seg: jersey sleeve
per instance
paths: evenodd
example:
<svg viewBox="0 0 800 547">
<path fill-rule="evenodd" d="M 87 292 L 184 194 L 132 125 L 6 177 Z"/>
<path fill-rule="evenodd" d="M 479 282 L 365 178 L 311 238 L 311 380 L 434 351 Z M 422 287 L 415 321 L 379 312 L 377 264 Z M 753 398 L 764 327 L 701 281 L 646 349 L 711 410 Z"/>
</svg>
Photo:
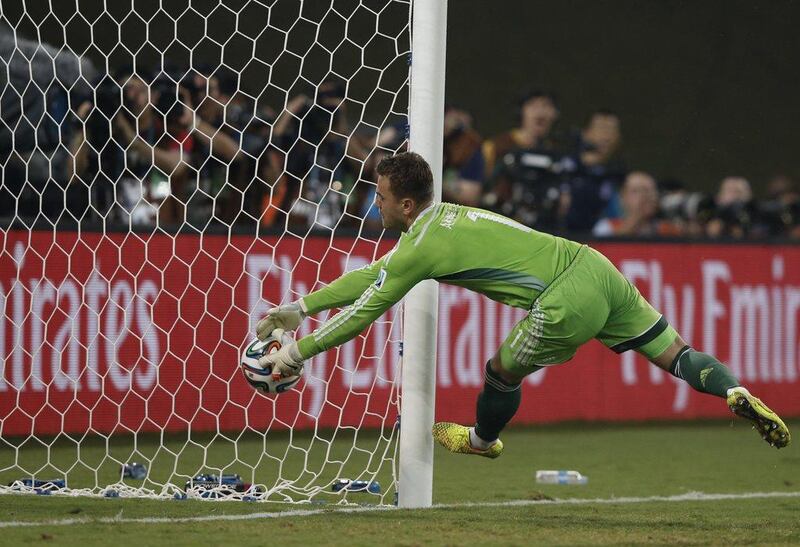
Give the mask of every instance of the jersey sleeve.
<svg viewBox="0 0 800 547">
<path fill-rule="evenodd" d="M 376 279 L 386 255 L 370 264 L 361 268 L 345 273 L 322 289 L 312 292 L 302 298 L 307 314 L 313 314 L 320 311 L 352 304 Z"/>
<path fill-rule="evenodd" d="M 395 249 L 383 257 L 376 276 L 373 281 L 352 304 L 343 309 L 311 334 L 298 341 L 298 348 L 303 359 L 307 359 L 330 348 L 344 343 L 355 337 L 393 305 L 399 301 L 413 286 L 430 275 L 428 264 L 416 252 L 413 243 L 405 244 L 401 241 Z"/>
</svg>

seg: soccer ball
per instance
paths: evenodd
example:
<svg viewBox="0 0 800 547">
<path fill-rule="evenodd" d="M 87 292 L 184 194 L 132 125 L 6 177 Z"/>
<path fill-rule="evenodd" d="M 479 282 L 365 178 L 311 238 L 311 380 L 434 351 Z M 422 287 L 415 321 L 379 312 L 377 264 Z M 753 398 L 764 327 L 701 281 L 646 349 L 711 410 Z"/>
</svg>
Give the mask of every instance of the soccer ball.
<svg viewBox="0 0 800 547">
<path fill-rule="evenodd" d="M 263 368 L 258 363 L 259 359 L 265 355 L 278 351 L 283 344 L 276 338 L 270 335 L 265 341 L 257 339 L 248 344 L 241 358 L 241 371 L 247 382 L 257 390 L 263 393 L 282 393 L 290 389 L 299 382 L 301 375 L 296 375 L 273 380 L 271 367 Z"/>
</svg>

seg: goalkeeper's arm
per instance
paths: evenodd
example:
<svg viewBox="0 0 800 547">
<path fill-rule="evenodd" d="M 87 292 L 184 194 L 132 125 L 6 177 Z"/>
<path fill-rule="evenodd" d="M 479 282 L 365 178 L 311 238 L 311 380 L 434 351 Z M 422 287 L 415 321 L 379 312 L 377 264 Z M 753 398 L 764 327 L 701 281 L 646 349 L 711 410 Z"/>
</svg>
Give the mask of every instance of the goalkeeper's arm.
<svg viewBox="0 0 800 547">
<path fill-rule="evenodd" d="M 298 341 L 299 352 L 304 360 L 335 346 L 341 345 L 355 337 L 393 305 L 399 301 L 410 289 L 420 281 L 428 277 L 428 268 L 424 260 L 415 259 L 411 253 L 397 252 L 390 261 L 384 256 L 384 266 L 379 269 L 377 276 L 352 305 L 346 307 L 311 334 Z"/>
<path fill-rule="evenodd" d="M 376 279 L 384 261 L 385 255 L 369 265 L 346 273 L 341 276 L 326 286 L 303 297 L 302 301 L 306 314 L 313 314 L 325 310 L 344 306 L 352 304 Z"/>
<path fill-rule="evenodd" d="M 264 340 L 277 328 L 290 331 L 296 330 L 307 315 L 320 311 L 353 303 L 376 278 L 386 256 L 365 267 L 347 273 L 341 276 L 324 288 L 309 294 L 294 302 L 276 307 L 268 310 L 266 315 L 257 323 L 256 330 L 259 339 Z"/>
</svg>

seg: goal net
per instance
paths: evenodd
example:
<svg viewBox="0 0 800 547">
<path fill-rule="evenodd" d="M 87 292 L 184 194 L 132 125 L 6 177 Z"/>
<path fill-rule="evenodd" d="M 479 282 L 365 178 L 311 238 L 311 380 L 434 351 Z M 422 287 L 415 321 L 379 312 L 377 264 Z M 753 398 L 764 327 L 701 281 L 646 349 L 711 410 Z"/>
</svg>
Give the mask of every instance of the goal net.
<svg viewBox="0 0 800 547">
<path fill-rule="evenodd" d="M 396 491 L 401 341 L 399 309 L 394 308 L 354 341 L 312 359 L 298 388 L 277 396 L 261 395 L 244 382 L 238 364 L 256 323 L 270 307 L 293 300 L 384 254 L 394 243 L 383 234 L 373 202 L 375 166 L 382 157 L 407 147 L 411 0 L 335 0 L 316 2 L 289 0 L 203 0 L 189 3 L 150 0 L 42 2 L 3 0 L 0 19 L 0 310 L 0 492 L 18 493 L 217 498 L 295 502 L 338 501 L 392 504 Z M 328 317 L 327 312 L 308 319 L 296 336 L 304 336 Z"/>
</svg>

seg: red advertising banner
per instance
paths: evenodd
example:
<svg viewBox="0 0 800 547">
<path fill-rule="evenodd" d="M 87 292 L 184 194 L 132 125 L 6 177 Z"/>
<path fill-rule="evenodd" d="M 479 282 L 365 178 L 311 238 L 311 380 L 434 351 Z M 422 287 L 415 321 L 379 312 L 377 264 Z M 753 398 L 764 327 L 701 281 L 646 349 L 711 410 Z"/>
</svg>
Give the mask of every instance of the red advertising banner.
<svg viewBox="0 0 800 547">
<path fill-rule="evenodd" d="M 61 233 L 13 231 L 0 234 L 0 435 L 100 432 L 200 430 L 376 426 L 395 421 L 401 332 L 394 308 L 354 341 L 311 360 L 300 388 L 273 398 L 257 394 L 239 374 L 239 354 L 254 332 L 254 324 L 270 306 L 296 298 L 381 255 L 393 244 L 359 239 L 269 237 Z M 800 335 L 800 247 L 735 245 L 602 243 L 597 245 L 695 347 L 718 356 L 758 395 L 785 416 L 800 416 Z M 601 420 L 678 419 L 729 415 L 722 400 L 698 393 L 631 352 L 619 356 L 594 341 L 582 348 L 571 362 L 537 372 L 526 379 L 517 424 L 574 419 Z M 508 308 L 457 287 L 440 285 L 437 380 L 437 418 L 471 423 L 485 363 L 525 311 Z M 302 336 L 328 317 L 328 311 L 306 322 Z"/>
</svg>

